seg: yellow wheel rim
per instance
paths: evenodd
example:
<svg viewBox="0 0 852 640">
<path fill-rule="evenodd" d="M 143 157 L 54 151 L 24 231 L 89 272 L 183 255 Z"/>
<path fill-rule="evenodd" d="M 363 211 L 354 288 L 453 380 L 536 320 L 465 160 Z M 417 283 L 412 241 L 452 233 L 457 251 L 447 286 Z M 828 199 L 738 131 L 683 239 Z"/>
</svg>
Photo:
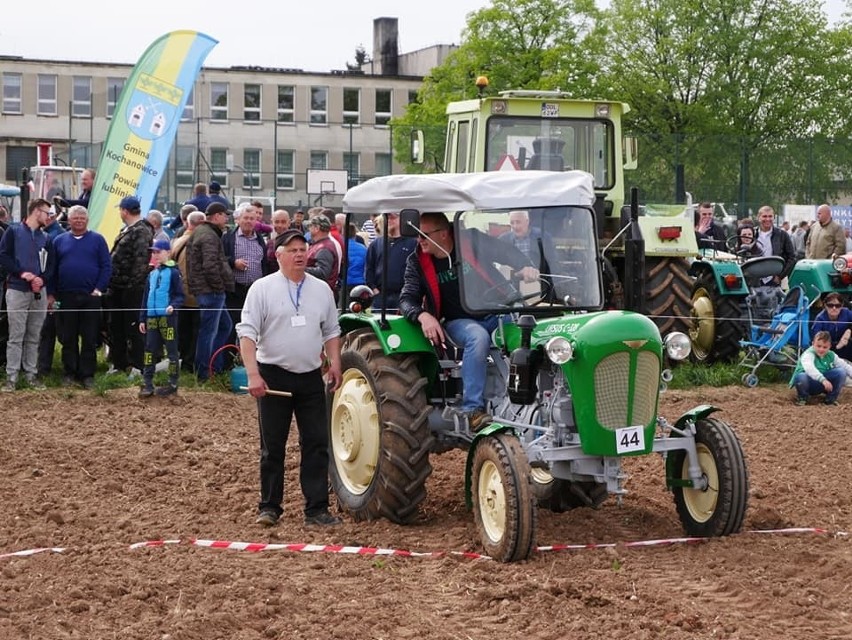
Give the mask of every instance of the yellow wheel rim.
<svg viewBox="0 0 852 640">
<path fill-rule="evenodd" d="M 502 540 L 506 532 L 506 497 L 500 473 L 497 466 L 489 460 L 484 462 L 480 471 L 477 491 L 479 511 L 485 533 L 492 542 L 497 543 Z"/>
<path fill-rule="evenodd" d="M 363 373 L 356 369 L 348 369 L 343 375 L 343 380 L 333 399 L 330 435 L 333 463 L 338 471 L 340 479 L 348 491 L 357 495 L 363 494 L 369 487 L 374 477 L 379 458 L 381 431 L 377 403 L 371 387 Z"/>
<path fill-rule="evenodd" d="M 693 349 L 699 358 L 704 357 L 711 352 L 715 337 L 715 311 L 713 302 L 707 290 L 702 287 L 696 290 L 692 298 L 691 325 L 689 329 L 689 336 L 693 344 Z"/>
<path fill-rule="evenodd" d="M 684 504 L 693 520 L 699 523 L 705 523 L 713 516 L 717 508 L 719 495 L 719 475 L 715 460 L 707 446 L 701 443 L 696 443 L 699 465 L 707 480 L 707 489 L 699 489 L 684 487 L 683 492 Z M 682 478 L 688 478 L 689 459 L 685 457 L 682 470 Z"/>
</svg>

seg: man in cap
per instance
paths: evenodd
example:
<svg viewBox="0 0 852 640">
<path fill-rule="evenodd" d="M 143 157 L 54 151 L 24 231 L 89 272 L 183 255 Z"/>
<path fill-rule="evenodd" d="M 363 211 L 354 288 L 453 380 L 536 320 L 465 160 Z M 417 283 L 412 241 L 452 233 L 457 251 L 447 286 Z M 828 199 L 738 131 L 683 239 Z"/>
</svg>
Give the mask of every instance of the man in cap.
<svg viewBox="0 0 852 640">
<path fill-rule="evenodd" d="M 206 209 L 206 220 L 193 231 L 188 247 L 187 271 L 189 292 L 195 296 L 200 310 L 200 319 L 195 358 L 195 370 L 198 381 L 208 380 L 212 354 L 226 344 L 232 325 L 230 316 L 225 308 L 226 293 L 234 289 L 234 279 L 225 254 L 221 239 L 227 224 L 228 209 L 220 203 L 213 203 Z M 220 353 L 213 365 L 214 373 L 222 370 L 224 360 Z"/>
<path fill-rule="evenodd" d="M 294 212 L 292 220 L 290 223 L 290 228 L 293 229 L 298 230 L 299 232 L 304 234 L 307 230 L 305 227 L 304 218 L 304 210 L 298 209 Z"/>
<path fill-rule="evenodd" d="M 282 514 L 285 448 L 294 411 L 299 432 L 300 464 L 300 483 L 305 500 L 304 513 L 306 525 L 327 526 L 339 524 L 342 520 L 328 512 L 328 428 L 325 398 L 326 390 L 335 391 L 341 382 L 340 331 L 333 295 L 325 285 L 306 271 L 307 249 L 305 237 L 297 230 L 290 229 L 276 237 L 276 256 L 280 270 L 262 278 L 249 290 L 237 329 L 242 357 L 248 376 L 248 392 L 257 399 L 261 452 L 260 459 L 261 493 L 256 523 L 265 526 L 274 526 Z M 323 350 L 329 361 L 327 388 L 323 382 L 321 364 Z M 268 391 L 288 392 L 286 396 L 267 394 Z"/>
<path fill-rule="evenodd" d="M 311 218 L 308 224 L 311 236 L 311 245 L 308 251 L 306 272 L 326 282 L 334 293 L 336 292 L 339 275 L 340 265 L 336 246 L 330 237 L 331 223 L 329 219 L 323 215 L 319 214 Z"/>
<path fill-rule="evenodd" d="M 211 181 L 208 186 L 209 196 L 208 196 L 210 204 L 217 203 L 224 205 L 228 210 L 230 207 L 230 203 L 226 197 L 221 194 L 221 185 L 215 181 Z"/>
<path fill-rule="evenodd" d="M 118 206 L 124 226 L 115 241 L 111 252 L 112 272 L 109 288 L 110 293 L 109 340 L 113 371 L 129 371 L 131 376 L 139 376 L 143 367 L 144 337 L 138 330 L 138 321 L 148 269 L 149 254 L 148 249 L 153 241 L 153 228 L 141 215 L 141 205 L 139 199 L 134 196 L 123 197 Z"/>
</svg>

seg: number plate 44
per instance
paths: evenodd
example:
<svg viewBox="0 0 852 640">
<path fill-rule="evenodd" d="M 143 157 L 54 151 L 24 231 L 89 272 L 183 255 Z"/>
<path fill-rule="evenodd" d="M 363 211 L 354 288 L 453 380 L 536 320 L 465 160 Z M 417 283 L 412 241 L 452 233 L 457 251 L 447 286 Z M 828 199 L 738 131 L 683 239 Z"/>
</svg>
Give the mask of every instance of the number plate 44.
<svg viewBox="0 0 852 640">
<path fill-rule="evenodd" d="M 617 450 L 617 454 L 624 454 L 639 451 L 644 451 L 645 447 L 644 427 L 638 426 L 619 429 L 615 430 Z"/>
</svg>

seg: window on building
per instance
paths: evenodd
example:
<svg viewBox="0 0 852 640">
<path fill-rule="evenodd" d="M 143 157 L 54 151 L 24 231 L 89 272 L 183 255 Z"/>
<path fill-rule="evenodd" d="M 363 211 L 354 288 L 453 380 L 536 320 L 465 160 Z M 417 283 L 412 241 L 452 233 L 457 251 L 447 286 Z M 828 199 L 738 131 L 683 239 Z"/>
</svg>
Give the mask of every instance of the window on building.
<svg viewBox="0 0 852 640">
<path fill-rule="evenodd" d="M 280 150 L 277 152 L 276 173 L 276 185 L 278 189 L 295 189 L 295 152 L 291 150 Z"/>
<path fill-rule="evenodd" d="M 378 176 L 390 175 L 392 172 L 392 161 L 390 153 L 375 153 L 375 174 Z"/>
<path fill-rule="evenodd" d="M 379 126 L 387 125 L 392 115 L 392 91 L 388 89 L 376 89 L 376 101 L 375 124 Z"/>
<path fill-rule="evenodd" d="M 261 188 L 261 149 L 244 149 L 243 154 L 243 165 L 244 169 L 243 182 L 243 188 L 252 190 Z"/>
<path fill-rule="evenodd" d="M 92 79 L 88 76 L 74 76 L 72 90 L 72 115 L 76 117 L 92 117 Z"/>
<path fill-rule="evenodd" d="M 360 90 L 356 88 L 343 88 L 343 124 L 360 124 Z"/>
<path fill-rule="evenodd" d="M 278 85 L 278 101 L 277 118 L 278 122 L 283 122 L 290 123 L 294 122 L 295 102 L 295 87 L 291 85 Z"/>
<path fill-rule="evenodd" d="M 190 89 L 188 97 L 181 116 L 181 121 L 190 121 L 194 120 L 194 87 Z"/>
<path fill-rule="evenodd" d="M 211 82 L 211 120 L 228 121 L 228 83 L 216 82 Z"/>
<path fill-rule="evenodd" d="M 210 148 L 210 162 L 211 180 L 219 182 L 222 187 L 227 188 L 229 183 L 228 178 L 229 174 L 228 169 L 228 152 L 227 148 Z"/>
<path fill-rule="evenodd" d="M 311 87 L 311 97 L 310 120 L 310 124 L 327 124 L 328 120 L 327 113 L 328 87 Z"/>
<path fill-rule="evenodd" d="M 345 151 L 342 158 L 343 162 L 343 167 L 348 173 L 348 186 L 350 187 L 359 184 L 360 180 L 360 154 L 356 152 L 350 153 Z"/>
<path fill-rule="evenodd" d="M 37 97 L 37 115 L 50 115 L 54 116 L 58 114 L 57 107 L 57 76 L 52 74 L 38 74 Z"/>
<path fill-rule="evenodd" d="M 250 122 L 261 122 L 261 85 L 257 84 L 246 84 L 244 87 L 244 120 Z"/>
<path fill-rule="evenodd" d="M 325 170 L 328 166 L 328 151 L 310 151 L 310 169 L 316 169 Z"/>
<path fill-rule="evenodd" d="M 108 118 L 112 117 L 117 104 L 122 92 L 126 80 L 122 78 L 114 78 L 112 77 L 107 79 L 107 92 L 106 113 Z"/>
<path fill-rule="evenodd" d="M 3 87 L 3 97 L 2 112 L 6 114 L 22 114 L 22 78 L 21 74 L 13 73 L 4 73 L 2 77 Z"/>
<path fill-rule="evenodd" d="M 175 151 L 176 173 L 176 182 L 178 187 L 192 188 L 194 185 L 194 173 L 195 147 L 188 145 L 178 145 Z"/>
</svg>

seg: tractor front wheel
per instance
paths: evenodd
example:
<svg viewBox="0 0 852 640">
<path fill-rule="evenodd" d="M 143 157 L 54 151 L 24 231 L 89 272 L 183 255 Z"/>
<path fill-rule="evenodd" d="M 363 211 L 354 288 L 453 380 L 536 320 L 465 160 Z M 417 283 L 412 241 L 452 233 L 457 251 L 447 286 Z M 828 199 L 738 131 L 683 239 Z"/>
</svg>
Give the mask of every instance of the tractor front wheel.
<svg viewBox="0 0 852 640">
<path fill-rule="evenodd" d="M 738 532 L 742 526 L 747 507 L 749 487 L 748 473 L 744 454 L 740 443 L 733 430 L 726 422 L 713 418 L 704 418 L 696 422 L 695 442 L 702 476 L 702 486 L 694 487 L 674 486 L 674 496 L 677 512 L 687 535 L 705 537 L 723 536 Z M 675 481 L 688 479 L 689 459 L 684 450 L 673 452 L 672 468 Z"/>
<path fill-rule="evenodd" d="M 530 468 L 527 457 L 517 438 L 509 433 L 502 432 L 478 440 L 473 456 L 472 475 L 472 494 L 476 526 L 487 555 L 500 562 L 508 562 L 526 559 L 532 551 L 535 536 L 536 516 L 531 487 Z"/>
<path fill-rule="evenodd" d="M 743 327 L 738 297 L 721 296 L 712 273 L 704 272 L 697 278 L 692 294 L 691 321 L 688 334 L 692 342 L 692 359 L 698 363 L 710 364 L 717 361 L 726 362 L 733 361 L 738 355 L 740 348 L 739 342 L 743 334 Z"/>
<path fill-rule="evenodd" d="M 359 521 L 375 519 L 382 517 L 399 524 L 410 522 L 416 515 L 419 504 L 426 498 L 425 481 L 432 471 L 428 456 L 432 441 L 427 419 L 429 411 L 426 396 L 427 380 L 420 375 L 415 354 L 387 356 L 371 329 L 349 333 L 344 339 L 342 349 L 342 384 L 329 400 L 330 478 L 341 507 Z"/>
</svg>

